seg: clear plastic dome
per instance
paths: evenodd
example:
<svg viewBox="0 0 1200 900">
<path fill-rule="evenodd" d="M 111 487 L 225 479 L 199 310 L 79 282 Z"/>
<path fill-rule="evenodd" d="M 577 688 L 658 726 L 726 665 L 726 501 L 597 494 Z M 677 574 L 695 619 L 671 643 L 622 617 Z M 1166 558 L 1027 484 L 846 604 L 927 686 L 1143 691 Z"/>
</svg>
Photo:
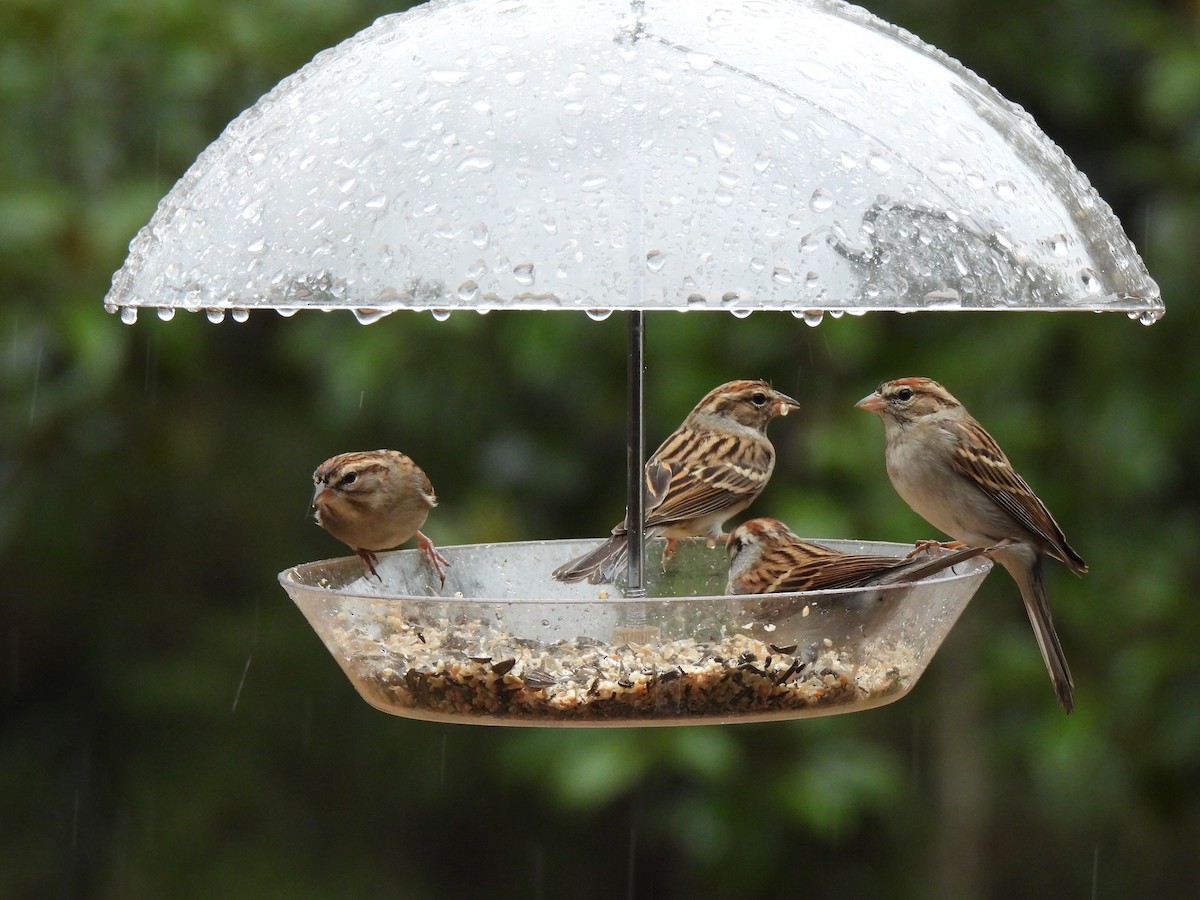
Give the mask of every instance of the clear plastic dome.
<svg viewBox="0 0 1200 900">
<path fill-rule="evenodd" d="M 968 308 L 1122 310 L 1151 322 L 1163 314 L 1159 291 L 1109 207 L 1031 118 L 954 60 L 854 6 L 828 0 L 624 2 L 617 0 L 440 0 L 390 17 L 318 56 L 233 122 L 180 180 L 135 240 L 105 302 L 131 320 L 140 306 L 207 310 L 349 308 L 365 319 L 396 309 L 808 310 Z"/>
</svg>

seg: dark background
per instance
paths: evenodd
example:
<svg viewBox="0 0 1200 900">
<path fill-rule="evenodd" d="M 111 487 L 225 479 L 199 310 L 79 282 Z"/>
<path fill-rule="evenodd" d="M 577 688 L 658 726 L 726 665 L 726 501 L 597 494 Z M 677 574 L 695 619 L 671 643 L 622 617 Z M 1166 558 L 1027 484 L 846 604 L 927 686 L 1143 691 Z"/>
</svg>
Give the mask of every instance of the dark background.
<svg viewBox="0 0 1200 900">
<path fill-rule="evenodd" d="M 246 324 L 146 315 L 132 328 L 100 309 L 111 276 L 159 199 L 227 122 L 288 73 L 394 7 L 350 0 L 9 3 L 0 4 L 0 896 L 9 897 L 507 897 L 606 896 L 1193 897 L 1200 891 L 1200 724 L 1195 573 L 1198 548 L 1196 302 L 1200 208 L 1200 23 L 1195 3 L 1134 0 L 875 0 L 869 8 L 955 56 L 1032 113 L 1113 206 L 1162 289 L 1169 315 L 1150 329 L 1117 315 L 875 315 L 808 326 L 787 317 L 650 316 L 647 426 L 653 447 L 709 387 L 733 377 L 764 377 L 803 402 L 804 413 L 773 428 L 781 463 L 756 512 L 781 516 L 806 535 L 904 540 L 927 531 L 886 484 L 879 422 L 851 407 L 882 378 L 924 373 L 944 381 L 994 433 L 1093 567 L 1081 580 L 1055 565 L 1049 575 L 1056 620 L 1076 677 L 1078 710 L 1068 719 L 1056 705 L 1014 586 L 1001 574 L 989 578 L 913 694 L 866 715 L 737 727 L 564 731 L 441 726 L 387 717 L 362 702 L 274 579 L 283 567 L 344 552 L 306 517 L 313 467 L 333 452 L 395 445 L 423 463 L 443 501 L 426 530 L 440 544 L 603 534 L 623 509 L 624 322 L 564 314 L 431 317 L 403 312 L 365 328 L 348 315 L 252 316 Z"/>
</svg>

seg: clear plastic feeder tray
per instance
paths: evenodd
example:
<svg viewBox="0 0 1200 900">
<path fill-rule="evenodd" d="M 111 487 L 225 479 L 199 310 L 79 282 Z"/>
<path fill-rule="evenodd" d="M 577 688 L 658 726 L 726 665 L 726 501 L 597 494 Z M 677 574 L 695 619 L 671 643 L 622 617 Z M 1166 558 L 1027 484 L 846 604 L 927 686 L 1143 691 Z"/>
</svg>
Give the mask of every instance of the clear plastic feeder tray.
<svg viewBox="0 0 1200 900">
<path fill-rule="evenodd" d="M 378 568 L 382 581 L 367 577 L 356 556 L 310 563 L 281 572 L 280 581 L 365 700 L 382 711 L 412 718 L 454 723 L 597 726 L 708 724 L 776 720 L 864 710 L 897 700 L 911 690 L 992 565 L 978 556 L 921 582 L 890 587 L 771 595 L 724 596 L 728 562 L 722 548 L 708 550 L 701 541 L 684 541 L 664 572 L 658 562 L 662 541 L 648 544 L 647 598 L 624 599 L 621 585 L 558 584 L 549 574 L 558 564 L 597 545 L 595 539 L 452 546 L 439 548 L 451 564 L 443 587 L 416 549 L 380 554 Z M 822 541 L 843 551 L 904 556 L 912 545 L 847 541 Z"/>
</svg>

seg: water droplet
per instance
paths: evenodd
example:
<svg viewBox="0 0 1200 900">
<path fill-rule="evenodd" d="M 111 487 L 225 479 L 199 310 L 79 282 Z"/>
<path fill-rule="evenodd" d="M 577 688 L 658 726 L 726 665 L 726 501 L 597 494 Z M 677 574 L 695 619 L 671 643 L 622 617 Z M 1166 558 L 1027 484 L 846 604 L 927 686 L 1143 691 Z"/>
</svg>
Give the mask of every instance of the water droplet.
<svg viewBox="0 0 1200 900">
<path fill-rule="evenodd" d="M 136 323 L 138 315 L 138 308 L 130 306 L 120 308 L 119 317 L 124 324 L 131 325 Z"/>
<path fill-rule="evenodd" d="M 1090 295 L 1096 295 L 1100 293 L 1102 289 L 1101 279 L 1095 271 L 1090 268 L 1085 268 L 1080 271 L 1079 275 L 1085 291 Z"/>
<path fill-rule="evenodd" d="M 713 149 L 718 158 L 725 160 L 730 159 L 734 154 L 736 147 L 736 143 L 733 137 L 727 133 L 717 131 L 713 137 Z"/>
<path fill-rule="evenodd" d="M 441 322 L 447 321 L 450 317 L 451 313 L 450 309 L 439 308 L 431 311 L 432 318 L 436 321 Z"/>
<path fill-rule="evenodd" d="M 206 311 L 206 317 L 211 323 L 216 324 L 223 322 L 225 315 L 225 311 L 219 308 L 211 308 Z"/>
<path fill-rule="evenodd" d="M 748 265 L 751 271 L 758 273 L 764 271 L 767 265 L 767 261 L 761 257 L 751 257 Z"/>
<path fill-rule="evenodd" d="M 760 153 L 756 158 L 753 165 L 754 171 L 758 174 L 763 174 L 771 166 L 773 161 L 771 157 L 764 153 Z"/>
<path fill-rule="evenodd" d="M 1065 234 L 1057 234 L 1048 239 L 1048 243 L 1054 256 L 1059 257 L 1066 257 L 1068 254 L 1068 248 L 1069 240 Z"/>
<path fill-rule="evenodd" d="M 426 76 L 427 80 L 438 84 L 449 85 L 457 85 L 466 81 L 469 77 L 469 73 L 461 70 L 435 70 L 427 71 Z"/>
<path fill-rule="evenodd" d="M 740 298 L 740 291 L 730 291 L 722 294 L 721 301 L 722 305 L 729 306 L 736 304 Z"/>
<path fill-rule="evenodd" d="M 820 277 L 819 273 L 815 271 L 808 271 L 805 277 L 805 287 L 808 289 L 816 289 L 819 287 Z"/>
<path fill-rule="evenodd" d="M 353 310 L 353 314 L 358 322 L 363 325 L 368 325 L 377 322 L 388 314 L 386 310 L 371 308 L 357 308 Z"/>
<path fill-rule="evenodd" d="M 246 246 L 247 252 L 256 254 L 262 252 L 265 248 L 265 240 L 261 237 L 259 237 Z"/>
<path fill-rule="evenodd" d="M 886 174 L 892 169 L 892 162 L 886 158 L 877 150 L 873 150 L 869 152 L 867 164 L 869 168 L 874 172 L 878 174 Z"/>
<path fill-rule="evenodd" d="M 714 201 L 718 206 L 725 207 L 732 205 L 734 197 L 733 192 L 727 188 L 719 187 L 714 192 Z"/>
<path fill-rule="evenodd" d="M 689 65 L 694 71 L 704 71 L 712 67 L 715 63 L 714 58 L 707 54 L 693 51 L 688 53 L 686 58 Z"/>
<path fill-rule="evenodd" d="M 477 113 L 481 115 L 489 115 L 492 111 L 491 105 L 485 101 L 481 100 L 472 104 L 472 109 Z"/>
<path fill-rule="evenodd" d="M 1006 201 L 1011 201 L 1015 198 L 1016 192 L 1016 188 L 1012 181 L 1002 180 L 996 183 L 993 189 L 997 197 Z"/>
<path fill-rule="evenodd" d="M 298 308 L 277 308 L 278 315 L 285 318 L 291 318 L 298 312 Z"/>
<path fill-rule="evenodd" d="M 386 194 L 378 194 L 365 202 L 364 206 L 369 209 L 376 210 L 381 210 L 386 208 L 389 202 Z"/>
<path fill-rule="evenodd" d="M 742 308 L 734 308 L 729 310 L 734 317 L 741 319 L 747 318 L 754 310 Z"/>
<path fill-rule="evenodd" d="M 1146 326 L 1152 325 L 1162 317 L 1162 311 L 1154 310 L 1147 310 L 1142 312 L 1139 318 L 1140 323 Z"/>
<path fill-rule="evenodd" d="M 589 318 L 595 321 L 603 321 L 611 316 L 613 310 L 609 309 L 589 309 L 585 312 Z"/>
<path fill-rule="evenodd" d="M 176 310 L 172 307 L 158 307 L 157 312 L 158 318 L 163 321 L 170 321 L 174 318 Z"/>
<path fill-rule="evenodd" d="M 793 273 L 788 269 L 784 267 L 776 267 L 773 273 L 773 280 L 779 284 L 790 284 L 794 282 Z"/>
<path fill-rule="evenodd" d="M 773 106 L 776 114 L 780 119 L 786 120 L 790 119 L 795 115 L 797 107 L 793 102 L 784 98 L 780 97 L 775 99 Z"/>
<path fill-rule="evenodd" d="M 816 212 L 825 212 L 832 208 L 834 204 L 834 198 L 829 192 L 822 188 L 817 188 L 813 193 L 808 204 L 812 210 Z"/>
<path fill-rule="evenodd" d="M 813 327 L 820 325 L 823 319 L 823 311 L 819 310 L 809 310 L 802 313 L 802 318 L 806 325 Z"/>
<path fill-rule="evenodd" d="M 507 84 L 511 86 L 516 86 L 524 83 L 527 77 L 527 73 L 522 70 L 515 70 L 505 74 L 504 79 Z"/>
<path fill-rule="evenodd" d="M 686 299 L 686 305 L 688 309 L 703 309 L 706 305 L 706 299 L 702 294 L 692 293 Z"/>
<path fill-rule="evenodd" d="M 356 176 L 349 176 L 338 181 L 337 186 L 338 190 L 344 194 L 350 193 L 357 186 L 358 180 Z"/>
<path fill-rule="evenodd" d="M 458 298 L 465 303 L 473 303 L 479 295 L 479 285 L 473 280 L 466 280 L 458 288 L 456 293 Z"/>
<path fill-rule="evenodd" d="M 465 157 L 461 160 L 456 168 L 457 173 L 476 172 L 485 172 L 492 171 L 495 166 L 494 160 L 491 156 L 480 154 L 473 154 Z"/>
<path fill-rule="evenodd" d="M 926 292 L 923 298 L 928 309 L 961 309 L 961 297 L 959 291 L 949 288 Z"/>
<path fill-rule="evenodd" d="M 236 308 L 231 311 L 231 318 L 238 323 L 245 323 L 249 318 L 249 310 L 245 308 Z"/>
<path fill-rule="evenodd" d="M 261 218 L 261 214 L 264 204 L 263 200 L 259 199 L 248 203 L 241 209 L 240 216 L 247 221 L 257 221 Z"/>
<path fill-rule="evenodd" d="M 488 246 L 490 238 L 488 226 L 483 221 L 477 221 L 471 227 L 471 241 L 476 247 L 481 249 Z"/>
<path fill-rule="evenodd" d="M 512 271 L 515 279 L 520 285 L 527 286 L 532 285 L 535 279 L 534 264 L 531 262 L 524 262 L 513 267 Z"/>
<path fill-rule="evenodd" d="M 646 264 L 648 269 L 653 272 L 660 272 L 663 268 L 667 260 L 667 254 L 659 250 L 652 250 L 646 253 Z"/>
<path fill-rule="evenodd" d="M 598 173 L 586 176 L 580 183 L 580 189 L 586 192 L 595 192 L 607 185 L 609 179 L 606 174 Z"/>
</svg>

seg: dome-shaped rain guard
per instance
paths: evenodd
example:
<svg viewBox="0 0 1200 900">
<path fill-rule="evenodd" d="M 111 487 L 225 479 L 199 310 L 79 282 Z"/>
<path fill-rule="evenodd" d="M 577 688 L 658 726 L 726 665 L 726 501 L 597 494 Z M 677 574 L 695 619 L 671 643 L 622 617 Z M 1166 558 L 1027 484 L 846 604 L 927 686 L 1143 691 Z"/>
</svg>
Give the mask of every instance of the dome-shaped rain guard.
<svg viewBox="0 0 1200 900">
<path fill-rule="evenodd" d="M 449 722 L 508 725 L 665 725 L 749 722 L 860 711 L 895 701 L 909 692 L 992 565 L 987 558 L 977 556 L 918 583 L 882 588 L 725 597 L 726 555 L 697 540 L 685 541 L 665 571 L 650 565 L 649 598 L 623 599 L 620 586 L 566 585 L 550 580 L 552 567 L 594 545 L 586 539 L 441 548 L 452 564 L 442 587 L 416 549 L 379 555 L 380 582 L 364 576 L 361 561 L 352 557 L 305 564 L 280 573 L 280 581 L 364 699 L 380 710 L 407 717 Z M 824 540 L 825 544 L 847 552 L 904 556 L 912 545 Z"/>
<path fill-rule="evenodd" d="M 348 308 L 368 319 L 395 309 L 731 309 L 844 310 L 958 308 L 1122 310 L 1149 323 L 1163 314 L 1158 290 L 1110 209 L 1033 120 L 952 58 L 856 7 L 827 0 L 624 2 L 620 0 L 443 0 L 388 17 L 311 61 L 232 123 L 177 184 L 136 239 L 106 301 L 132 321 L 139 306 L 206 310 Z"/>
</svg>

